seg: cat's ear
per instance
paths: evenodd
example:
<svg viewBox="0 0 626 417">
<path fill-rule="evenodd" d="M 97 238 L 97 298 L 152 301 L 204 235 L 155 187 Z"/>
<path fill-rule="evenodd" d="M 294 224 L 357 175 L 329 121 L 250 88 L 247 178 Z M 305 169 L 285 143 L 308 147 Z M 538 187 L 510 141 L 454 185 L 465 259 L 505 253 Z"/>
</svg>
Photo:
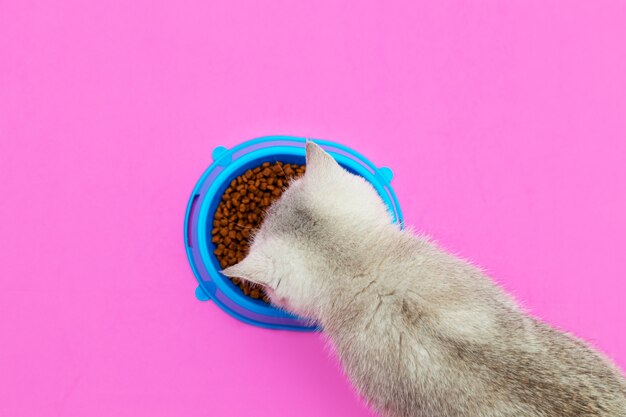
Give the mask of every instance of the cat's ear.
<svg viewBox="0 0 626 417">
<path fill-rule="evenodd" d="M 342 172 L 343 170 L 331 155 L 330 155 L 318 145 L 311 141 L 306 141 L 306 172 L 305 176 L 310 176 L 324 175 L 324 176 L 336 174 Z"/>
<path fill-rule="evenodd" d="M 243 279 L 250 282 L 266 286 L 270 285 L 265 280 L 266 272 L 264 264 L 260 261 L 259 257 L 249 254 L 240 262 L 222 270 L 222 274 L 226 275 L 227 277 Z"/>
</svg>

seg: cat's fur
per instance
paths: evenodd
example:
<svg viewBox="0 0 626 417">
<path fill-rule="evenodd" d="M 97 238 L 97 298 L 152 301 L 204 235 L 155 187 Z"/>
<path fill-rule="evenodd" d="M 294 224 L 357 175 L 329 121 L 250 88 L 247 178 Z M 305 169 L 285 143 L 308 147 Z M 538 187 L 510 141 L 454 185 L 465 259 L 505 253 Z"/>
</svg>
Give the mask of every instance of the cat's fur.
<svg viewBox="0 0 626 417">
<path fill-rule="evenodd" d="M 318 322 L 330 338 L 351 381 L 371 405 L 386 417 L 496 417 L 601 416 L 626 417 L 626 381 L 613 364 L 578 339 L 553 329 L 526 314 L 516 303 L 477 268 L 441 250 L 426 239 L 403 230 L 393 224 L 384 204 L 370 184 L 340 167 L 333 158 L 312 142 L 307 142 L 307 171 L 303 178 L 294 182 L 270 209 L 262 226 L 254 238 L 249 255 L 240 263 L 223 271 L 226 275 L 241 277 L 266 287 L 274 304 Z"/>
</svg>

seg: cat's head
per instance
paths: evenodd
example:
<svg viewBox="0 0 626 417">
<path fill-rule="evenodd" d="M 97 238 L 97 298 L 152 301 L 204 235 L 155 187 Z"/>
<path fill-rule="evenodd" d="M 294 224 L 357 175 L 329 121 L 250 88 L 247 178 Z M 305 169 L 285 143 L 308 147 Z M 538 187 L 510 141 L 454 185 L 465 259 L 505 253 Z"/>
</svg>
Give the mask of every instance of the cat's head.
<svg viewBox="0 0 626 417">
<path fill-rule="evenodd" d="M 306 172 L 303 177 L 291 183 L 282 195 L 269 209 L 263 223 L 253 238 L 248 255 L 241 262 L 222 271 L 227 276 L 241 278 L 263 286 L 273 304 L 304 317 L 317 320 L 318 301 L 332 279 L 339 275 L 356 251 L 369 240 L 378 226 L 391 224 L 391 218 L 384 204 L 372 186 L 361 177 L 349 173 L 319 146 L 312 142 L 306 142 Z"/>
</svg>

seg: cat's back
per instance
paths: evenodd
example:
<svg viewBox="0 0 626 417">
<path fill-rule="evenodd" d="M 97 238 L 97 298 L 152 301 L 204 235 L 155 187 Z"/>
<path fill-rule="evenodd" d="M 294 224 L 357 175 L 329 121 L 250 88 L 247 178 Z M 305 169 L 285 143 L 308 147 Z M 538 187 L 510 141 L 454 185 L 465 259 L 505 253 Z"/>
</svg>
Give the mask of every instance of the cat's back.
<svg viewBox="0 0 626 417">
<path fill-rule="evenodd" d="M 337 340 L 341 360 L 356 388 L 374 407 L 390 416 L 511 417 L 575 416 L 626 417 L 626 386 L 618 371 L 604 359 L 580 342 L 532 320 L 531 325 L 537 333 L 532 342 L 521 336 L 508 342 L 504 340 L 463 340 L 444 334 L 439 334 L 425 322 L 424 312 L 400 301 L 395 307 L 384 303 L 374 305 L 381 315 L 375 322 L 364 319 L 352 327 L 346 325 Z M 524 347 L 525 342 L 533 346 L 529 349 Z"/>
<path fill-rule="evenodd" d="M 390 416 L 514 417 L 573 416 L 626 417 L 626 388 L 623 377 L 608 361 L 579 341 L 555 330 L 525 315 L 515 304 L 476 269 L 433 249 L 433 254 L 417 256 L 415 262 L 409 262 L 410 269 L 398 269 L 398 262 L 393 262 L 373 276 L 363 280 L 363 288 L 348 299 L 341 300 L 325 325 L 338 350 L 343 365 L 357 389 L 374 407 Z M 421 284 L 435 278 L 442 282 Z"/>
</svg>

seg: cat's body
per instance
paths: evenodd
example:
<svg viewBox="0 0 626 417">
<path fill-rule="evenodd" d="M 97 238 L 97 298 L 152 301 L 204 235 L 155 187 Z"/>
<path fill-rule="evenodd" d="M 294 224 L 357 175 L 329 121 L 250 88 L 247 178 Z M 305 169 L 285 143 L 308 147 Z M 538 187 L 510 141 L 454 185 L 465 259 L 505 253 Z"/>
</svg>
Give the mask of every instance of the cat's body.
<svg viewBox="0 0 626 417">
<path fill-rule="evenodd" d="M 595 416 L 626 417 L 626 381 L 610 362 L 577 339 L 555 330 L 524 313 L 511 298 L 474 266 L 442 251 L 428 241 L 392 224 L 383 204 L 369 184 L 343 170 L 315 144 L 307 143 L 307 173 L 303 179 L 295 182 L 272 208 L 254 241 L 249 255 L 240 263 L 223 272 L 265 285 L 273 303 L 320 323 L 330 338 L 351 381 L 372 406 L 387 417 L 506 417 Z"/>
<path fill-rule="evenodd" d="M 377 409 L 390 416 L 494 416 L 626 416 L 626 386 L 617 371 L 603 359 L 580 342 L 556 331 L 521 312 L 514 303 L 475 268 L 442 252 L 427 242 L 405 234 L 394 238 L 399 246 L 388 252 L 375 250 L 363 256 L 363 263 L 372 269 L 349 277 L 350 285 L 329 289 L 336 296 L 329 300 L 321 316 L 323 327 L 330 337 L 349 376 L 358 389 Z M 379 234 L 380 244 L 398 231 L 385 238 Z"/>
</svg>

